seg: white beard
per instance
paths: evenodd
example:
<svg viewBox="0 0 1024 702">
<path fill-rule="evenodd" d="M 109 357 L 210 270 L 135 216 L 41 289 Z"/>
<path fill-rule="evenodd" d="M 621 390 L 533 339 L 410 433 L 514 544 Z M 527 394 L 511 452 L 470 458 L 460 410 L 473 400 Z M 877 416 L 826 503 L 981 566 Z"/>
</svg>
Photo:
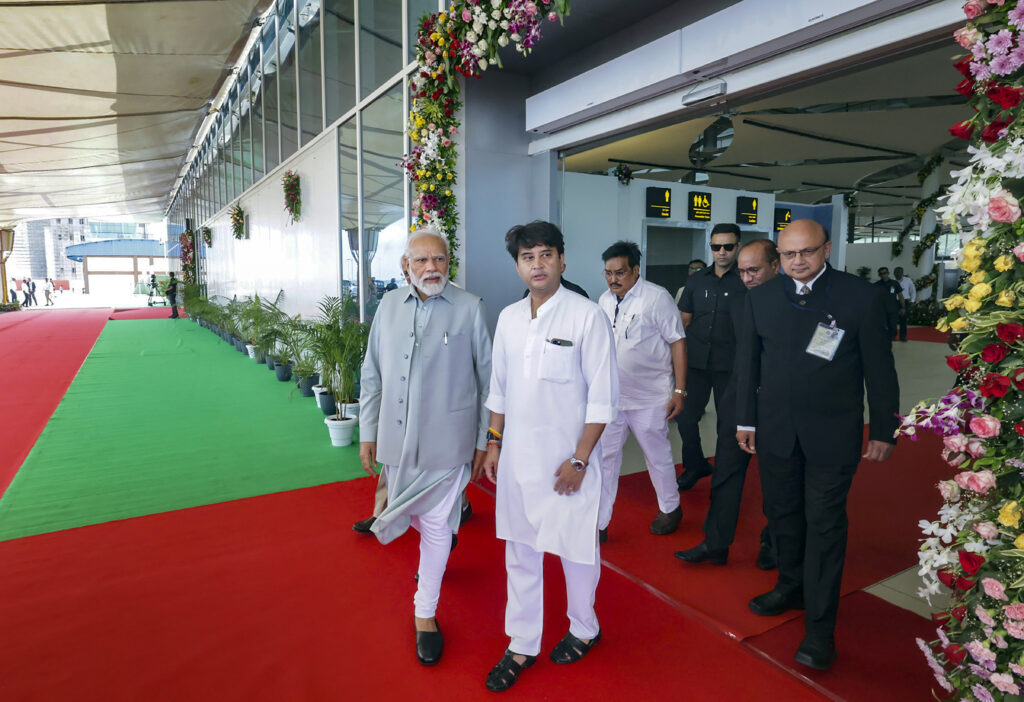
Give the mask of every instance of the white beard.
<svg viewBox="0 0 1024 702">
<path fill-rule="evenodd" d="M 442 275 L 439 280 L 429 281 L 425 281 L 419 278 L 410 272 L 410 276 L 413 285 L 425 295 L 431 297 L 440 294 L 443 290 L 447 281 Z"/>
</svg>

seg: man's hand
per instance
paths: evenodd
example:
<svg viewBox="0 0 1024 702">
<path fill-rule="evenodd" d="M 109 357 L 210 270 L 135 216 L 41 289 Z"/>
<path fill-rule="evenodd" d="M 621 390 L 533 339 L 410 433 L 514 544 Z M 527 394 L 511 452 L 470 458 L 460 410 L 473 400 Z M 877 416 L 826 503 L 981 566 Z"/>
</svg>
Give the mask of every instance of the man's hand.
<svg viewBox="0 0 1024 702">
<path fill-rule="evenodd" d="M 684 399 L 682 395 L 677 393 L 673 393 L 666 407 L 667 416 L 666 418 L 669 422 L 676 417 L 682 410 L 684 405 Z"/>
<path fill-rule="evenodd" d="M 483 475 L 483 467 L 484 461 L 487 455 L 487 451 L 475 450 L 474 457 L 472 464 L 471 475 L 471 480 L 476 481 Z"/>
<path fill-rule="evenodd" d="M 740 449 L 752 455 L 756 454 L 755 437 L 756 432 L 747 430 L 738 430 L 736 434 L 736 438 Z"/>
<path fill-rule="evenodd" d="M 376 455 L 376 442 L 360 442 L 360 458 L 363 469 L 369 476 L 373 477 L 377 476 L 376 468 L 377 464 Z"/>
<path fill-rule="evenodd" d="M 488 446 L 482 465 L 483 472 L 492 483 L 496 485 L 498 460 L 500 455 L 500 448 L 495 443 Z"/>
<path fill-rule="evenodd" d="M 571 495 L 578 492 L 587 470 L 578 471 L 567 459 L 555 472 L 556 479 L 554 489 L 559 495 Z"/>
<path fill-rule="evenodd" d="M 870 440 L 867 445 L 866 451 L 863 457 L 869 460 L 879 462 L 884 462 L 890 458 L 895 448 L 895 444 L 874 440 Z"/>
</svg>

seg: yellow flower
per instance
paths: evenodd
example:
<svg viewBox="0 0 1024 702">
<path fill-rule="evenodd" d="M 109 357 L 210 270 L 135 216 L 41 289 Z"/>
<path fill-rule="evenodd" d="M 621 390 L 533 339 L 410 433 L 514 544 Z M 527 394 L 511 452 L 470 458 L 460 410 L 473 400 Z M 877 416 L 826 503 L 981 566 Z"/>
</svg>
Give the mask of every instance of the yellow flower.
<svg viewBox="0 0 1024 702">
<path fill-rule="evenodd" d="M 424 176 L 424 170 L 422 169 L 418 169 L 416 172 L 417 176 L 421 178 Z"/>
<path fill-rule="evenodd" d="M 969 297 L 976 300 L 981 300 L 992 293 L 992 286 L 986 283 L 978 283 L 973 286 L 969 293 Z"/>
<path fill-rule="evenodd" d="M 998 521 L 1005 526 L 1018 527 L 1021 517 L 1021 510 L 1017 501 L 1009 501 L 1003 505 L 999 512 Z"/>
<path fill-rule="evenodd" d="M 451 194 L 452 194 L 450 190 L 446 190 L 445 192 L 445 196 L 451 196 Z"/>
<path fill-rule="evenodd" d="M 968 320 L 964 317 L 959 317 L 949 324 L 949 328 L 954 331 L 962 331 L 968 328 L 969 324 Z"/>
<path fill-rule="evenodd" d="M 443 23 L 446 21 L 446 14 L 443 12 L 439 14 L 439 21 Z"/>
<path fill-rule="evenodd" d="M 438 46 L 443 47 L 445 46 L 445 41 L 443 38 L 439 38 L 437 41 Z"/>
<path fill-rule="evenodd" d="M 986 272 L 982 270 L 978 270 L 970 276 L 969 280 L 972 284 L 976 284 L 984 282 L 986 277 Z"/>
<path fill-rule="evenodd" d="M 980 300 L 971 299 L 967 299 L 964 303 L 964 308 L 967 312 L 972 313 L 978 311 L 981 307 L 982 304 Z"/>
<path fill-rule="evenodd" d="M 984 239 L 979 237 L 976 237 L 967 243 L 964 248 L 964 252 L 966 256 L 980 256 L 986 247 L 986 243 Z"/>
<path fill-rule="evenodd" d="M 935 327 L 937 331 L 944 332 L 948 331 L 950 327 L 946 320 L 943 318 L 938 321 Z"/>
<path fill-rule="evenodd" d="M 435 189 L 435 185 L 431 184 L 429 187 L 430 191 L 434 191 Z"/>
<path fill-rule="evenodd" d="M 1006 255 L 1000 255 L 994 262 L 994 266 L 998 271 L 1003 272 L 1009 270 L 1013 267 L 1014 263 L 1013 257 Z"/>
<path fill-rule="evenodd" d="M 982 261 L 981 261 L 980 257 L 974 256 L 966 256 L 961 263 L 961 268 L 965 271 L 971 273 L 977 271 L 981 266 Z"/>
<path fill-rule="evenodd" d="M 995 302 L 996 305 L 1006 307 L 1012 307 L 1016 299 L 1015 293 L 1010 290 L 1003 290 L 998 296 Z"/>
<path fill-rule="evenodd" d="M 1024 550 L 1024 532 L 1014 540 L 1014 544 L 1015 548 Z"/>
<path fill-rule="evenodd" d="M 428 178 L 432 177 L 432 173 L 427 171 L 426 176 Z"/>
<path fill-rule="evenodd" d="M 428 190 L 428 188 L 427 184 L 423 184 L 421 187 L 421 191 L 425 191 L 424 192 Z"/>
<path fill-rule="evenodd" d="M 963 306 L 965 301 L 961 295 L 957 294 L 948 298 L 944 301 L 944 305 L 947 310 L 950 311 L 957 309 Z"/>
<path fill-rule="evenodd" d="M 436 42 L 440 38 L 440 34 L 436 32 L 433 33 L 429 35 L 429 37 L 432 41 Z"/>
<path fill-rule="evenodd" d="M 449 181 L 450 180 L 453 178 L 453 174 L 449 173 L 447 177 Z"/>
</svg>

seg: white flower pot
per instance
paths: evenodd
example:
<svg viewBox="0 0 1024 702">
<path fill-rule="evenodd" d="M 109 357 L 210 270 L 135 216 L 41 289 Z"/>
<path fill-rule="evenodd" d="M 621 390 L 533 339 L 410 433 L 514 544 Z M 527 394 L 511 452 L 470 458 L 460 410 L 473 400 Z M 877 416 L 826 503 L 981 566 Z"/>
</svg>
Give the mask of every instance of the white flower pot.
<svg viewBox="0 0 1024 702">
<path fill-rule="evenodd" d="M 246 344 L 245 347 L 247 351 L 249 356 L 251 359 L 255 359 L 255 348 L 254 346 L 250 344 Z"/>
<path fill-rule="evenodd" d="M 313 398 L 315 403 L 319 404 L 319 395 L 324 392 L 324 386 L 317 384 L 312 387 L 313 393 L 314 393 Z"/>
<path fill-rule="evenodd" d="M 358 418 L 359 412 L 359 402 L 353 403 L 343 403 L 343 412 L 344 416 L 349 417 Z"/>
<path fill-rule="evenodd" d="M 351 417 L 340 420 L 336 414 L 325 418 L 324 422 L 328 428 L 332 445 L 338 447 L 348 446 L 352 444 L 354 431 L 358 423 L 358 419 Z"/>
</svg>

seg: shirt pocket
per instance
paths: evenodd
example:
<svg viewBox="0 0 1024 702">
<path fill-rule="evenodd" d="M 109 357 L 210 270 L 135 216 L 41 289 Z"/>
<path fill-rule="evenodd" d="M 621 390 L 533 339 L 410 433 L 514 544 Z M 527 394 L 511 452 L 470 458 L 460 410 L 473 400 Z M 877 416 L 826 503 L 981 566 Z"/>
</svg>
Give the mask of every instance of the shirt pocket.
<svg viewBox="0 0 1024 702">
<path fill-rule="evenodd" d="M 623 346 L 627 348 L 634 348 L 640 345 L 657 331 L 652 323 L 638 315 L 630 321 L 623 333 L 622 340 Z"/>
<path fill-rule="evenodd" d="M 563 383 L 571 381 L 573 368 L 575 361 L 575 346 L 569 346 L 557 345 L 550 342 L 545 342 L 540 365 L 540 379 Z"/>
<path fill-rule="evenodd" d="M 462 333 L 448 333 L 440 348 L 443 360 L 444 373 L 450 381 L 445 387 L 445 391 L 448 396 L 448 409 L 452 412 L 475 408 L 478 396 L 476 378 L 472 355 L 472 343 L 469 335 Z"/>
</svg>

